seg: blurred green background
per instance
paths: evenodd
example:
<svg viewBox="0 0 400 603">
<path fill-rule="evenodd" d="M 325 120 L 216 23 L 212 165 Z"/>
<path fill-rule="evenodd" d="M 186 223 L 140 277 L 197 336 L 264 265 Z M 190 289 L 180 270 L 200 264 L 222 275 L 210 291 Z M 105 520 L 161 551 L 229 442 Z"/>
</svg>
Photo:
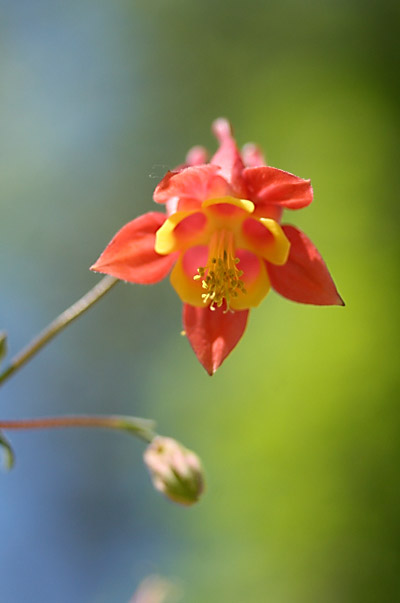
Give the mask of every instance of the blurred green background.
<svg viewBox="0 0 400 603">
<path fill-rule="evenodd" d="M 122 434 L 79 431 L 8 433 L 18 456 L 15 471 L 1 476 L 1 535 L 0 578 L 3 602 L 111 603 L 127 601 L 143 577 L 155 572 L 179 582 L 188 603 L 363 603 L 400 601 L 399 488 L 400 437 L 398 350 L 398 115 L 399 3 L 392 1 L 215 1 L 41 0 L 0 1 L 0 118 L 1 122 L 0 329 L 8 330 L 11 355 L 48 322 L 100 279 L 87 270 L 122 224 L 152 208 L 152 191 L 167 169 L 179 164 L 193 143 L 215 148 L 209 125 L 219 115 L 231 119 L 239 145 L 255 140 L 265 149 L 269 164 L 312 180 L 316 199 L 310 208 L 284 217 L 307 233 L 321 251 L 346 302 L 345 309 L 299 306 L 272 293 L 252 314 L 245 338 L 212 379 L 204 372 L 181 335 L 181 303 L 167 281 L 151 287 L 120 285 L 5 385 L 0 392 L 3 418 L 79 412 L 120 412 L 155 418 L 161 433 L 175 437 L 200 454 L 207 469 L 208 489 L 199 506 L 189 509 L 177 508 L 154 492 L 142 462 L 143 445 Z"/>
</svg>

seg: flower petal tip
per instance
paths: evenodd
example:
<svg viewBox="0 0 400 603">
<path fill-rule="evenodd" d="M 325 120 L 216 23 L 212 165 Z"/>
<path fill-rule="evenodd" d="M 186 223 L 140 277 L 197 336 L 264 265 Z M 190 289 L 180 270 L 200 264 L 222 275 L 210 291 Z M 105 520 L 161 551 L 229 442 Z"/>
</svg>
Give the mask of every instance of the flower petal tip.
<svg viewBox="0 0 400 603">
<path fill-rule="evenodd" d="M 210 376 L 214 374 L 237 344 L 244 333 L 247 324 L 248 310 L 232 312 L 226 312 L 222 306 L 212 310 L 208 307 L 195 307 L 184 303 L 183 312 L 183 325 L 189 342 L 199 361 Z"/>
<path fill-rule="evenodd" d="M 282 266 L 276 266 L 269 264 L 268 271 L 272 287 L 281 295 L 295 302 L 321 306 L 344 305 L 344 302 L 339 293 L 323 259 L 312 241 L 300 230 L 290 225 L 284 225 L 282 228 L 291 245 L 288 261 Z"/>
<path fill-rule="evenodd" d="M 89 270 L 93 271 L 94 272 L 102 272 L 102 267 L 98 260 L 91 266 L 90 266 Z"/>
<path fill-rule="evenodd" d="M 212 124 L 212 132 L 220 142 L 223 140 L 232 136 L 232 128 L 230 123 L 228 119 L 221 117 L 215 120 Z"/>
<path fill-rule="evenodd" d="M 338 299 L 337 303 L 336 305 L 344 307 L 346 306 L 346 304 L 342 297 L 341 297 L 339 293 L 337 293 Z"/>
<path fill-rule="evenodd" d="M 196 166 L 201 165 L 206 163 L 208 158 L 208 153 L 206 149 L 201 146 L 197 145 L 192 147 L 187 154 L 186 159 L 186 164 L 189 166 Z"/>
<path fill-rule="evenodd" d="M 257 167 L 266 165 L 266 161 L 264 156 L 260 148 L 256 144 L 252 143 L 248 143 L 243 146 L 242 151 L 242 156 L 244 163 L 245 167 Z"/>
</svg>

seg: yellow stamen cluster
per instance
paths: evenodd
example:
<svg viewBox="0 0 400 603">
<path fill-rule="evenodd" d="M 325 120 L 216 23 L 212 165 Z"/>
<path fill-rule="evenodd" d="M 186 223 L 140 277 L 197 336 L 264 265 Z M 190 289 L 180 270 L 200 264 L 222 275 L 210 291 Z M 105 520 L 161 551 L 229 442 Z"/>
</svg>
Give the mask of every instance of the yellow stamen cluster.
<svg viewBox="0 0 400 603">
<path fill-rule="evenodd" d="M 215 310 L 215 306 L 221 307 L 225 299 L 226 307 L 225 313 L 229 311 L 232 297 L 237 297 L 240 292 L 246 295 L 246 290 L 243 282 L 241 278 L 243 271 L 238 269 L 239 258 L 233 256 L 234 247 L 233 234 L 226 231 L 216 231 L 213 236 L 210 245 L 210 253 L 208 262 L 206 266 L 197 268 L 198 274 L 193 277 L 196 280 L 202 279 L 202 286 L 205 291 L 202 295 L 202 299 L 204 304 L 209 306 L 211 310 Z"/>
</svg>

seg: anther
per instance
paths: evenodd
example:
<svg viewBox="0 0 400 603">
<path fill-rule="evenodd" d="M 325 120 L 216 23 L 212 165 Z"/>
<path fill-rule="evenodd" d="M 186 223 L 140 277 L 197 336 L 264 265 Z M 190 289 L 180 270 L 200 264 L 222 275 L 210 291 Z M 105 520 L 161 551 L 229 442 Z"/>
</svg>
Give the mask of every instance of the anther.
<svg viewBox="0 0 400 603">
<path fill-rule="evenodd" d="M 238 257 L 234 257 L 234 243 L 233 234 L 224 230 L 215 232 L 210 243 L 210 257 L 206 266 L 198 268 L 193 280 L 198 280 L 202 277 L 202 287 L 206 292 L 202 294 L 202 300 L 205 305 L 209 304 L 210 310 L 214 310 L 218 307 L 222 307 L 224 299 L 226 303 L 226 312 L 230 311 L 230 301 L 232 297 L 236 298 L 239 293 L 246 293 L 242 279 L 243 271 L 238 269 L 237 265 L 240 261 Z"/>
</svg>

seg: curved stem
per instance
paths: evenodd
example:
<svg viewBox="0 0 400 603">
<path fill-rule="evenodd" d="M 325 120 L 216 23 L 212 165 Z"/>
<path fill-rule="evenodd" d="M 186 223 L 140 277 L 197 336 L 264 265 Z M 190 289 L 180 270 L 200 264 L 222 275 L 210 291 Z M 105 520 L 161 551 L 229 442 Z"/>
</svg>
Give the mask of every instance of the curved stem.
<svg viewBox="0 0 400 603">
<path fill-rule="evenodd" d="M 97 416 L 99 415 L 70 415 L 72 416 L 52 417 L 47 417 L 30 419 L 12 420 L 0 420 L 0 429 L 12 429 L 16 430 L 27 429 L 44 429 L 55 428 L 78 427 L 101 428 L 121 430 L 126 431 L 138 437 L 147 442 L 151 442 L 154 438 L 156 434 L 153 430 L 154 424 L 151 420 L 127 416 L 119 415 Z"/>
<path fill-rule="evenodd" d="M 0 387 L 4 382 L 8 378 L 20 368 L 54 337 L 62 330 L 87 310 L 110 290 L 119 280 L 107 275 L 81 298 L 61 314 L 42 331 L 20 352 L 11 360 L 10 364 L 0 375 Z"/>
</svg>

